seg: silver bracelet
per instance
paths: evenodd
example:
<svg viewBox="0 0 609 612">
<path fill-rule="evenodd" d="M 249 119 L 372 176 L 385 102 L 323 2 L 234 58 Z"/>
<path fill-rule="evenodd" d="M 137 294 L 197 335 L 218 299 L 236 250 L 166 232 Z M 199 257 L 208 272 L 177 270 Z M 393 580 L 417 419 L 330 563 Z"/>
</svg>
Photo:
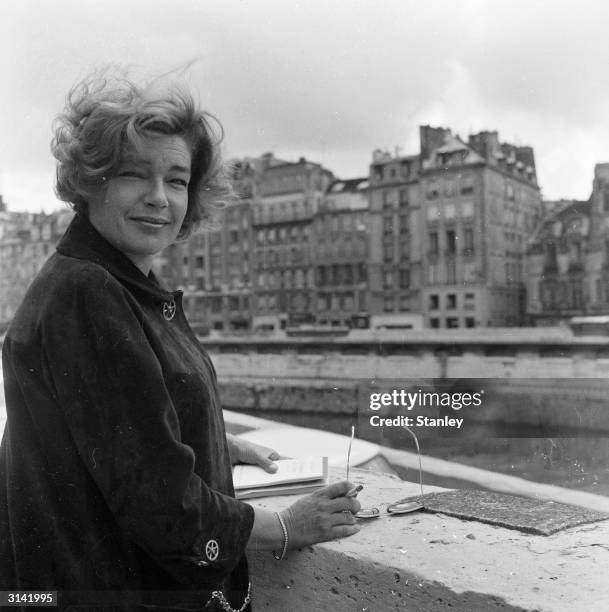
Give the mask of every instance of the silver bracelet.
<svg viewBox="0 0 609 612">
<path fill-rule="evenodd" d="M 273 550 L 273 555 L 276 560 L 283 560 L 287 552 L 288 544 L 288 535 L 287 528 L 283 519 L 279 513 L 275 511 L 275 515 L 279 521 L 283 532 L 284 538 L 283 546 L 281 554 L 279 555 Z"/>
<path fill-rule="evenodd" d="M 222 591 L 213 591 L 210 600 L 217 599 L 220 605 L 225 612 L 244 612 L 246 608 L 251 601 L 251 582 L 248 582 L 248 588 L 247 593 L 242 606 L 238 609 L 232 608 L 226 599 Z"/>
</svg>

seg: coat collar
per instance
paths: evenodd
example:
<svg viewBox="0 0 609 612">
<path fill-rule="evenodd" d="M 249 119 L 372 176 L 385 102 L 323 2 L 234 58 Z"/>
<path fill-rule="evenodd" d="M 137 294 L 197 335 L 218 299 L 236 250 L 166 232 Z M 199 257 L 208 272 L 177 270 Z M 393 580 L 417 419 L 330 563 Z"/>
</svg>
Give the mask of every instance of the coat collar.
<svg viewBox="0 0 609 612">
<path fill-rule="evenodd" d="M 76 214 L 56 248 L 60 254 L 78 259 L 91 261 L 103 267 L 125 285 L 145 293 L 160 301 L 171 301 L 175 295 L 161 287 L 152 271 L 149 276 L 145 276 L 126 255 L 109 243 L 93 226 L 85 215 Z"/>
</svg>

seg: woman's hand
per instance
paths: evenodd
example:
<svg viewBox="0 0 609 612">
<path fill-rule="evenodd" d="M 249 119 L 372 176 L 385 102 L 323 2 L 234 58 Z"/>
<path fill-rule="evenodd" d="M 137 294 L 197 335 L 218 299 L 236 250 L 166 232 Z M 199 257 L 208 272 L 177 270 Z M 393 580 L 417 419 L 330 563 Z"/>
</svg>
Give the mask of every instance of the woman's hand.
<svg viewBox="0 0 609 612">
<path fill-rule="evenodd" d="M 361 504 L 353 497 L 344 496 L 354 485 L 346 480 L 328 486 L 300 499 L 291 506 L 280 513 L 286 524 L 289 542 L 289 548 L 296 548 L 315 543 L 353 535 L 359 531 L 354 514 L 361 509 Z"/>
<path fill-rule="evenodd" d="M 272 461 L 280 459 L 280 455 L 273 449 L 253 443 L 231 434 L 227 434 L 227 438 L 232 465 L 239 463 L 258 465 L 268 472 L 273 473 L 277 471 L 277 466 Z"/>
</svg>

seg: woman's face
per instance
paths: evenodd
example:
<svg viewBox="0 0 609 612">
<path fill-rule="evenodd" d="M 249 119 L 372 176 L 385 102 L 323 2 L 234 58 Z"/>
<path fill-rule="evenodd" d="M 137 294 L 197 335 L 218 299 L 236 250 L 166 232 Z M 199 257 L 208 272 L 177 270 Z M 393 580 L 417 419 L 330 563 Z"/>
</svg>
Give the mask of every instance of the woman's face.
<svg viewBox="0 0 609 612">
<path fill-rule="evenodd" d="M 191 149 L 182 137 L 173 135 L 151 134 L 143 138 L 139 149 L 129 145 L 124 150 L 118 170 L 99 194 L 89 198 L 88 217 L 92 224 L 103 237 L 127 256 L 144 274 L 148 275 L 155 255 L 174 242 L 181 228 L 188 206 L 188 187 L 191 171 Z"/>
</svg>

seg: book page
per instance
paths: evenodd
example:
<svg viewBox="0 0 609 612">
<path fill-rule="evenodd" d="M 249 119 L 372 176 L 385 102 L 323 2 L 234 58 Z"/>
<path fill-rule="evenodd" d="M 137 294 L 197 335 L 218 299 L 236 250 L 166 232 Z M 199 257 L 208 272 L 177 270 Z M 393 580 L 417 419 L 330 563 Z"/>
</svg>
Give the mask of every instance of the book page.
<svg viewBox="0 0 609 612">
<path fill-rule="evenodd" d="M 233 469 L 233 481 L 235 490 L 288 483 L 303 482 L 324 478 L 324 462 L 322 457 L 310 457 L 307 458 L 278 460 L 274 462 L 278 467 L 277 473 L 268 473 L 258 466 L 254 465 L 236 465 Z"/>
</svg>

